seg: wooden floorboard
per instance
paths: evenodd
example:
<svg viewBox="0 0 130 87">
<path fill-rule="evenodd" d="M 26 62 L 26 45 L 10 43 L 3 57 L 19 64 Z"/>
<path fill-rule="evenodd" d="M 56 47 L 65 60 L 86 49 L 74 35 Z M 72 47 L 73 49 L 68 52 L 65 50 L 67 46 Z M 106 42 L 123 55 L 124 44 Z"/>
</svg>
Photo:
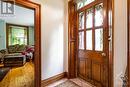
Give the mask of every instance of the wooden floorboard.
<svg viewBox="0 0 130 87">
<path fill-rule="evenodd" d="M 14 68 L 11 69 L 0 83 L 0 87 L 34 87 L 34 64 L 31 62 L 27 62 L 24 66 L 20 67 Z"/>
</svg>

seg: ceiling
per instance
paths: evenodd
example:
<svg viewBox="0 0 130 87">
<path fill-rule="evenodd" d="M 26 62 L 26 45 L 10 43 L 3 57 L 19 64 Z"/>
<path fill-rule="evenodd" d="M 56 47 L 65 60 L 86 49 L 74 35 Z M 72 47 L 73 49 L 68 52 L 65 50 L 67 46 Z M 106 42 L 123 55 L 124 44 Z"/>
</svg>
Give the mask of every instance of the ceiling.
<svg viewBox="0 0 130 87">
<path fill-rule="evenodd" d="M 33 10 L 19 6 L 15 5 L 15 14 L 12 16 L 8 15 L 4 16 L 0 16 L 0 20 L 3 20 L 7 23 L 16 24 L 30 26 L 34 26 L 34 10 Z"/>
</svg>

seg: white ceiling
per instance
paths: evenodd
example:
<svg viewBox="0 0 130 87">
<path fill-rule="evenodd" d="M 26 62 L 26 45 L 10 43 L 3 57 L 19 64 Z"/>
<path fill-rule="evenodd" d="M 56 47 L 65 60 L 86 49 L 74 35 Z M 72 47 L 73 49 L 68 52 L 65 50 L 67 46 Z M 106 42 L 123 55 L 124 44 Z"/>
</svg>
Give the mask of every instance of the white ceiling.
<svg viewBox="0 0 130 87">
<path fill-rule="evenodd" d="M 0 16 L 0 19 L 5 21 L 6 23 L 17 24 L 21 25 L 34 26 L 34 10 L 33 10 L 19 6 L 15 5 L 15 15 L 13 16 Z"/>
</svg>

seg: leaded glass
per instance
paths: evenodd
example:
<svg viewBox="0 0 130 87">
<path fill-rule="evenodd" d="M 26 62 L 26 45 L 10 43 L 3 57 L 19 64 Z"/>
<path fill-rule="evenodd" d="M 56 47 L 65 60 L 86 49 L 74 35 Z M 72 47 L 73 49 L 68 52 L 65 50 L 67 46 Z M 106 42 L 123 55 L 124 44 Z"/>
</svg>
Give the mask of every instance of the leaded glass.
<svg viewBox="0 0 130 87">
<path fill-rule="evenodd" d="M 87 32 L 86 30 L 86 49 L 88 50 L 92 50 L 92 30 L 88 30 Z"/>
<path fill-rule="evenodd" d="M 84 0 L 84 5 L 87 5 L 93 2 L 94 1 L 96 0 Z"/>
<path fill-rule="evenodd" d="M 82 0 L 80 1 L 78 0 L 77 5 L 77 9 L 79 9 L 85 6 L 86 5 L 87 5 L 95 1 L 96 0 Z"/>
<path fill-rule="evenodd" d="M 95 26 L 102 26 L 103 24 L 103 4 L 102 3 L 96 6 L 95 7 Z"/>
<path fill-rule="evenodd" d="M 79 14 L 79 30 L 84 29 L 84 13 L 83 12 Z"/>
<path fill-rule="evenodd" d="M 79 3 L 78 1 L 77 8 L 78 9 L 79 9 L 83 7 L 84 5 L 84 4 L 81 0 Z"/>
<path fill-rule="evenodd" d="M 95 50 L 98 51 L 103 51 L 103 29 L 102 28 L 100 29 L 96 29 L 95 32 Z"/>
<path fill-rule="evenodd" d="M 93 26 L 93 9 L 92 8 L 88 10 L 87 9 L 86 20 L 86 28 L 92 28 Z"/>
<path fill-rule="evenodd" d="M 84 49 L 84 32 L 79 32 L 79 49 Z"/>
</svg>

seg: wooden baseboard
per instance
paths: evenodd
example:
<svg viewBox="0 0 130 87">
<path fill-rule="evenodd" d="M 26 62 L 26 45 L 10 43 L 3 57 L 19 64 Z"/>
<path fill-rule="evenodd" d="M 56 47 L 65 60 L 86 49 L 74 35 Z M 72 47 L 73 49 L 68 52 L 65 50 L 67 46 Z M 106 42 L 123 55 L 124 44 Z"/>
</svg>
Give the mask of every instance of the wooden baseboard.
<svg viewBox="0 0 130 87">
<path fill-rule="evenodd" d="M 59 80 L 63 78 L 66 78 L 67 76 L 67 72 L 66 72 L 59 74 L 50 78 L 43 80 L 42 81 L 41 85 L 44 87 Z"/>
</svg>

